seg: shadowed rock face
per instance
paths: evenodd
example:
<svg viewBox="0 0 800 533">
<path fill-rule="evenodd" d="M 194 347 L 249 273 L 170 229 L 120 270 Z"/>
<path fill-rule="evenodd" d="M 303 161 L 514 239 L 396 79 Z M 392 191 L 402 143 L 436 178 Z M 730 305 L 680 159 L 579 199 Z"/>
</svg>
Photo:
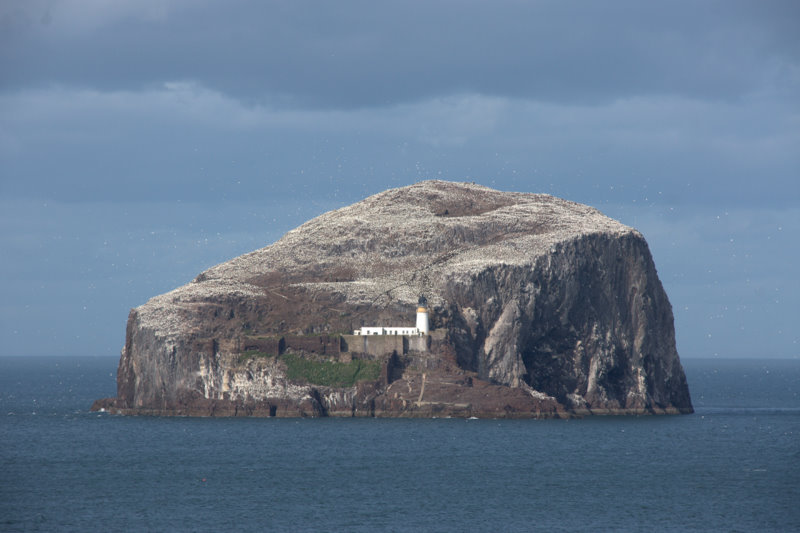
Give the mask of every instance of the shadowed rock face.
<svg viewBox="0 0 800 533">
<path fill-rule="evenodd" d="M 118 372 L 118 397 L 95 404 L 127 413 L 288 416 L 565 416 L 588 413 L 671 413 L 692 411 L 687 384 L 675 347 L 672 311 L 644 239 L 637 231 L 608 218 L 593 208 L 545 195 L 502 192 L 471 184 L 430 181 L 387 191 L 308 221 L 271 245 L 204 271 L 192 282 L 131 311 Z M 382 358 L 383 377 L 378 381 L 337 388 L 290 379 L 280 358 L 241 359 L 242 339 L 249 336 L 290 335 L 348 332 L 363 325 L 413 325 L 418 296 L 426 295 L 437 336 L 429 353 Z"/>
</svg>

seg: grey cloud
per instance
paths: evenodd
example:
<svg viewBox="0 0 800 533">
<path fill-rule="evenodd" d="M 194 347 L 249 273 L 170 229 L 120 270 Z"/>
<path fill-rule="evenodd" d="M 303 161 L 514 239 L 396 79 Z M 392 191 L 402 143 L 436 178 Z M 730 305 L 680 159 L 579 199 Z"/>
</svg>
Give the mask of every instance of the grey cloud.
<svg viewBox="0 0 800 533">
<path fill-rule="evenodd" d="M 104 24 L 70 32 L 59 30 L 58 20 L 19 31 L 20 22 L 4 21 L 16 36 L 7 39 L 0 57 L 3 89 L 57 83 L 106 89 L 141 87 L 176 79 L 192 80 L 246 101 L 269 101 L 301 106 L 344 107 L 382 106 L 460 92 L 468 92 L 546 101 L 594 103 L 644 94 L 668 94 L 699 98 L 738 97 L 762 86 L 777 68 L 799 64 L 800 17 L 787 16 L 794 8 L 791 2 L 742 3 L 738 2 L 606 3 L 520 2 L 262 2 L 243 0 L 221 4 L 182 4 L 158 17 L 114 17 Z"/>
<path fill-rule="evenodd" d="M 5 141 L 0 146 L 6 178 L 0 185 L 5 195 L 29 197 L 46 196 L 66 201 L 140 201 L 170 199 L 247 202 L 251 199 L 328 194 L 337 183 L 345 190 L 362 181 L 395 186 L 426 178 L 495 180 L 496 186 L 548 192 L 590 203 L 614 200 L 675 202 L 785 205 L 800 202 L 795 184 L 800 158 L 790 147 L 800 142 L 792 116 L 774 118 L 783 107 L 759 100 L 748 100 L 740 105 L 669 98 L 634 99 L 593 106 L 546 104 L 476 95 L 462 95 L 385 108 L 340 111 L 283 109 L 246 105 L 195 85 L 171 84 L 160 89 L 142 93 L 63 90 L 0 97 L 0 111 L 5 117 Z"/>
</svg>

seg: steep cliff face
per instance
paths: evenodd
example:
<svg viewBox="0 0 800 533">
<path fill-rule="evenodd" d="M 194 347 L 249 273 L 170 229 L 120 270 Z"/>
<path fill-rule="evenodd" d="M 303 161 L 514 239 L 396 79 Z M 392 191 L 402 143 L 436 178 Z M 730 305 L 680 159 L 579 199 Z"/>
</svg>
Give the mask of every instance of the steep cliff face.
<svg viewBox="0 0 800 533">
<path fill-rule="evenodd" d="M 676 352 L 671 307 L 659 281 L 646 243 L 638 233 L 632 232 L 624 236 L 589 235 L 559 244 L 547 255 L 529 267 L 499 267 L 488 269 L 469 283 L 449 284 L 449 300 L 459 324 L 462 365 L 493 381 L 513 386 L 528 386 L 555 398 L 562 404 L 579 411 L 633 411 L 672 406 L 683 408 L 691 405 L 684 375 Z"/>
<path fill-rule="evenodd" d="M 592 208 L 544 195 L 500 192 L 472 184 L 429 181 L 379 194 L 314 219 L 290 232 L 276 243 L 203 272 L 194 281 L 131 311 L 118 374 L 118 398 L 97 405 L 128 412 L 289 416 L 315 415 L 380 416 L 564 416 L 574 413 L 631 413 L 692 412 L 689 392 L 675 346 L 672 312 L 644 238 L 635 230 L 610 219 Z M 417 296 L 426 295 L 437 336 L 429 353 L 389 354 L 373 362 L 382 366 L 381 378 L 344 385 L 325 385 L 294 377 L 282 357 L 243 357 L 245 338 L 347 332 L 364 325 L 412 325 Z"/>
</svg>

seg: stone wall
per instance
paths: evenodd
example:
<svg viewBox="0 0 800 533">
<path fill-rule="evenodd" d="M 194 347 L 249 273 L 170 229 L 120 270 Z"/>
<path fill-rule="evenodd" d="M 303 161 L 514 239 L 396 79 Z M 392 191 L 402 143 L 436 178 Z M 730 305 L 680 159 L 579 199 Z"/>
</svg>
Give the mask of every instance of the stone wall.
<svg viewBox="0 0 800 533">
<path fill-rule="evenodd" d="M 422 351 L 427 351 L 430 341 L 430 336 L 424 336 L 380 335 L 342 335 L 343 347 L 343 351 L 348 351 L 352 353 L 358 353 L 370 355 L 376 357 L 394 353 L 399 354 L 406 354 L 409 350 Z"/>
<path fill-rule="evenodd" d="M 239 352 L 256 351 L 273 355 L 277 355 L 283 353 L 285 350 L 285 342 L 283 337 L 244 337 L 239 344 Z"/>
<path fill-rule="evenodd" d="M 288 335 L 283 337 L 285 341 L 285 346 L 287 350 L 289 349 L 308 352 L 322 355 L 337 356 L 341 353 L 341 337 L 324 335 L 314 336 L 290 336 Z"/>
<path fill-rule="evenodd" d="M 282 354 L 289 350 L 302 351 L 321 355 L 338 356 L 341 352 L 342 341 L 340 336 L 321 335 L 317 336 L 299 336 L 285 335 L 287 336 L 261 337 L 244 337 L 239 344 L 239 351 L 245 352 L 254 350 L 274 355 Z"/>
</svg>

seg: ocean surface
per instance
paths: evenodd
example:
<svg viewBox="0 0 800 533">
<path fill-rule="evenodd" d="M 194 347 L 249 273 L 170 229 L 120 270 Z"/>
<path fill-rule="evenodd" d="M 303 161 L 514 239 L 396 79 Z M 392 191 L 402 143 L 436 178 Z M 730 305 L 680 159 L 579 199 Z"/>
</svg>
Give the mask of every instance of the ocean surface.
<svg viewBox="0 0 800 533">
<path fill-rule="evenodd" d="M 94 399 L 115 395 L 116 357 L 0 357 L 0 531 L 549 531 L 800 531 L 800 360 L 683 360 L 697 414 L 684 416 L 587 418 L 574 420 L 226 419 L 126 417 L 88 412 Z"/>
</svg>

